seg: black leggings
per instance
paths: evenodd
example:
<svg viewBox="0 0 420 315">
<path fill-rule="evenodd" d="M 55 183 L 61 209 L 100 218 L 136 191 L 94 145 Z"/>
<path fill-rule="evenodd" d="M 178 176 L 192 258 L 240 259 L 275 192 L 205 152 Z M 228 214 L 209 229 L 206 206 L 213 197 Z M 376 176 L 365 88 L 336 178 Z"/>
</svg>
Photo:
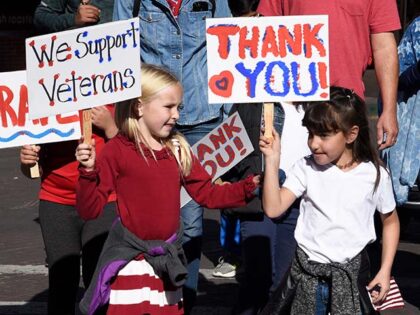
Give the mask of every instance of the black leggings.
<svg viewBox="0 0 420 315">
<path fill-rule="evenodd" d="M 39 215 L 42 233 L 46 252 L 49 271 L 48 310 L 48 315 L 71 315 L 75 314 L 75 307 L 80 279 L 80 256 L 82 259 L 82 269 L 83 283 L 86 288 L 89 284 L 93 275 L 103 244 L 106 240 L 109 229 L 116 216 L 116 207 L 115 203 L 110 203 L 105 206 L 102 215 L 94 220 L 84 221 L 80 218 L 74 206 L 69 206 L 41 200 L 39 207 Z"/>
</svg>

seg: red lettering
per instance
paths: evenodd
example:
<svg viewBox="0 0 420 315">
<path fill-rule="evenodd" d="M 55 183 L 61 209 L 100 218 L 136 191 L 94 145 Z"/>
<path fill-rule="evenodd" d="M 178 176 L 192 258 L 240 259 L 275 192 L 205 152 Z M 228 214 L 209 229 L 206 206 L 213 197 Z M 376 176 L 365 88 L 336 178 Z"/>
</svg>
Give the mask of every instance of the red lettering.
<svg viewBox="0 0 420 315">
<path fill-rule="evenodd" d="M 313 46 L 318 50 L 321 57 L 327 56 L 326 55 L 326 51 L 324 45 L 317 36 L 321 27 L 324 25 L 322 24 L 316 24 L 312 30 L 310 24 L 304 24 L 303 27 L 303 36 L 305 48 L 305 57 L 310 58 L 312 57 L 312 46 Z"/>
<path fill-rule="evenodd" d="M 240 29 L 239 48 L 239 56 L 241 59 L 245 59 L 245 51 L 247 48 L 250 49 L 250 54 L 252 58 L 257 58 L 258 56 L 258 51 L 259 33 L 259 29 L 257 26 L 253 26 L 255 27 L 252 27 L 252 35 L 250 39 L 247 39 L 248 30 L 247 26 Z"/>
<path fill-rule="evenodd" d="M 11 102 L 12 102 L 14 96 L 12 90 L 6 86 L 0 86 L 0 113 L 2 125 L 4 127 L 8 127 L 8 118 L 7 120 L 8 116 L 12 122 L 12 126 L 16 126 L 17 122 L 17 118 L 16 114 L 14 110 L 11 106 Z"/>
<path fill-rule="evenodd" d="M 197 148 L 197 156 L 199 160 L 199 161 L 203 161 L 206 154 L 213 154 L 214 150 L 208 146 L 204 144 L 199 144 Z"/>
<path fill-rule="evenodd" d="M 223 125 L 222 126 L 228 138 L 230 139 L 232 138 L 234 133 L 240 133 L 242 129 L 239 127 L 234 125 L 237 117 L 239 116 L 235 115 L 228 123 L 223 123 Z"/>
<path fill-rule="evenodd" d="M 235 155 L 234 151 L 230 145 L 227 145 L 225 148 L 226 153 L 227 151 L 228 157 L 227 161 L 226 161 L 222 158 L 221 153 L 217 153 L 215 157 L 218 165 L 223 168 L 229 166 L 227 165 L 231 164 L 235 157 Z"/>
<path fill-rule="evenodd" d="M 28 96 L 27 89 L 26 85 L 21 85 L 20 88 L 19 110 L 18 115 L 18 126 L 22 126 L 21 127 L 25 126 L 28 110 Z"/>
<path fill-rule="evenodd" d="M 239 32 L 239 26 L 231 25 L 214 25 L 216 26 L 211 26 L 207 31 L 208 34 L 217 36 L 218 38 L 219 45 L 218 50 L 219 56 L 223 59 L 227 59 L 229 54 L 230 44 L 229 36 L 233 36 Z"/>
<path fill-rule="evenodd" d="M 327 67 L 325 63 L 323 62 L 318 62 L 319 78 L 320 82 L 320 86 L 322 89 L 326 89 L 328 87 L 327 82 Z"/>
<path fill-rule="evenodd" d="M 289 48 L 294 55 L 300 55 L 302 51 L 302 30 L 300 24 L 296 24 L 294 27 L 294 37 L 290 34 L 288 29 L 284 26 L 279 27 L 278 32 L 279 45 L 279 49 L 280 57 L 286 57 Z M 287 44 L 287 49 L 286 47 Z"/>
<path fill-rule="evenodd" d="M 279 49 L 276 40 L 276 36 L 274 30 L 272 26 L 268 26 L 266 29 L 263 39 L 262 46 L 261 55 L 262 57 L 266 57 L 268 53 L 271 53 L 274 57 L 278 57 L 279 55 Z"/>
<path fill-rule="evenodd" d="M 234 143 L 238 151 L 241 151 L 244 147 L 244 145 L 242 141 L 239 137 L 235 137 L 233 140 Z M 241 154 L 242 156 L 242 151 Z"/>
<path fill-rule="evenodd" d="M 202 164 L 203 167 L 207 172 L 210 176 L 212 179 L 215 175 L 217 170 L 217 166 L 215 162 L 211 160 L 208 160 Z"/>
<path fill-rule="evenodd" d="M 209 138 L 215 149 L 216 150 L 220 149 L 220 145 L 226 143 L 227 139 L 226 139 L 224 134 L 222 128 L 218 128 L 216 132 L 218 132 L 218 134 L 211 134 Z"/>
<path fill-rule="evenodd" d="M 44 126 L 48 124 L 48 117 L 43 117 L 45 118 L 35 119 L 32 121 L 35 125 L 38 125 L 40 122 L 41 126 Z"/>
<path fill-rule="evenodd" d="M 66 117 L 64 117 L 60 114 L 56 116 L 56 119 L 59 124 L 68 124 L 79 121 L 80 119 L 78 114 L 76 114 Z"/>
</svg>

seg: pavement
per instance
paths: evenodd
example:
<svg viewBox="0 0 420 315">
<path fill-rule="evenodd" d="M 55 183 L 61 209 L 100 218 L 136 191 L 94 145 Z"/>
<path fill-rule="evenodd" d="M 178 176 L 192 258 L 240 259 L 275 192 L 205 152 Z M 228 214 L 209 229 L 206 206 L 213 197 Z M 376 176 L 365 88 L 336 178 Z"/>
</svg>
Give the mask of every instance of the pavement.
<svg viewBox="0 0 420 315">
<path fill-rule="evenodd" d="M 20 173 L 17 148 L 0 150 L 0 292 L 0 315 L 35 315 L 46 314 L 46 304 L 48 283 L 44 249 L 38 219 L 37 202 L 37 194 L 39 186 L 39 180 L 29 180 Z M 217 262 L 218 257 L 223 254 L 219 242 L 219 211 L 206 210 L 204 218 L 204 236 L 197 305 L 193 311 L 193 315 L 228 315 L 235 302 L 238 290 L 238 281 L 234 279 L 220 279 L 212 277 L 211 272 Z M 402 310 L 397 310 L 381 312 L 385 315 L 420 315 L 420 211 L 411 217 L 404 227 L 402 240 L 399 246 L 394 265 L 393 275 L 399 285 L 407 306 Z M 367 103 L 373 106 L 376 102 L 377 89 L 375 84 L 373 71 L 370 71 L 365 79 L 367 90 Z M 373 264 L 378 263 L 380 255 L 373 247 Z M 375 113 L 373 108 L 370 112 Z"/>
</svg>

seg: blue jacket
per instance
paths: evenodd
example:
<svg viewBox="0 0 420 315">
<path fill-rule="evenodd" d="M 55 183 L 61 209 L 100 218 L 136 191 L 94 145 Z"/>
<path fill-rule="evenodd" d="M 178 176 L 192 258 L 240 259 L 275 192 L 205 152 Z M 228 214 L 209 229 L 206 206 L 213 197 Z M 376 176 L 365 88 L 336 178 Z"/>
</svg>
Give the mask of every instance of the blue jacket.
<svg viewBox="0 0 420 315">
<path fill-rule="evenodd" d="M 399 125 L 399 132 L 396 144 L 391 148 L 384 150 L 383 154 L 388 167 L 391 172 L 392 180 L 397 204 L 402 205 L 407 201 L 409 188 L 413 186 L 420 170 L 420 95 L 419 84 L 415 81 L 420 79 L 416 66 L 420 59 L 420 17 L 418 17 L 408 27 L 398 47 L 400 70 L 400 81 L 398 96 L 397 116 Z"/>
<path fill-rule="evenodd" d="M 166 0 L 141 0 L 139 14 L 140 19 L 141 57 L 142 62 L 161 66 L 167 69 L 181 81 L 184 89 L 183 103 L 178 124 L 183 125 L 194 125 L 219 117 L 222 104 L 208 104 L 208 90 L 206 44 L 206 32 L 205 19 L 213 17 L 229 17 L 231 14 L 226 0 L 183 0 L 178 17 L 174 17 Z M 114 20 L 122 20 L 132 18 L 133 6 L 133 0 L 115 0 L 114 13 Z M 206 5 L 193 5 L 198 2 L 207 3 Z"/>
</svg>

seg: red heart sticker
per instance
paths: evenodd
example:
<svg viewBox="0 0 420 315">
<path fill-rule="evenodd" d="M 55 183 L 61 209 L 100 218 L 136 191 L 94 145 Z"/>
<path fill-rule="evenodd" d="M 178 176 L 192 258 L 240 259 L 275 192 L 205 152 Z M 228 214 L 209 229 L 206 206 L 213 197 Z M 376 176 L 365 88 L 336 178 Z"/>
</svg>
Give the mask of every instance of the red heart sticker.
<svg viewBox="0 0 420 315">
<path fill-rule="evenodd" d="M 213 93 L 219 96 L 226 97 L 226 98 L 231 96 L 234 79 L 233 74 L 229 71 L 222 71 L 219 75 L 215 75 L 210 78 L 209 85 L 210 88 Z"/>
</svg>

